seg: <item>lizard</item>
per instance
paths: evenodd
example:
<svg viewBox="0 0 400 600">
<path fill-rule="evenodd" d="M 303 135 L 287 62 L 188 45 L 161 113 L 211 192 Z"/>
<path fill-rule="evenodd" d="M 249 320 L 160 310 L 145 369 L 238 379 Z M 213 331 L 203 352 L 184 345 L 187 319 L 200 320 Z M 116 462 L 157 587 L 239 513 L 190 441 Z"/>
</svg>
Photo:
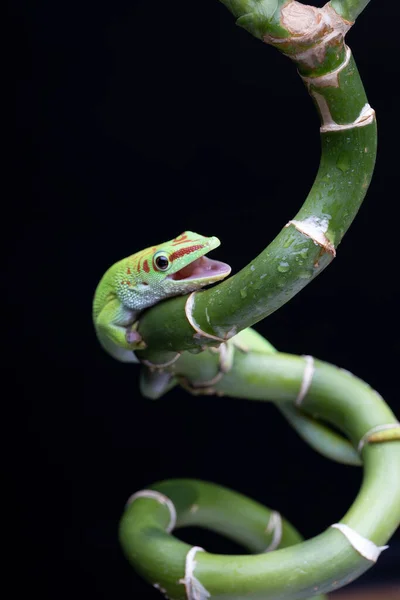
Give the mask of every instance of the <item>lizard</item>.
<svg viewBox="0 0 400 600">
<path fill-rule="evenodd" d="M 169 297 L 190 293 L 210 284 L 222 280 L 230 274 L 231 269 L 228 264 L 205 257 L 207 253 L 220 245 L 220 240 L 216 237 L 206 237 L 190 231 L 186 231 L 175 238 L 164 243 L 146 248 L 113 264 L 104 274 L 95 291 L 93 302 L 93 321 L 98 340 L 104 349 L 113 357 L 122 362 L 138 362 L 134 352 L 145 348 L 146 344 L 138 332 L 139 316 L 142 311 Z"/>
</svg>

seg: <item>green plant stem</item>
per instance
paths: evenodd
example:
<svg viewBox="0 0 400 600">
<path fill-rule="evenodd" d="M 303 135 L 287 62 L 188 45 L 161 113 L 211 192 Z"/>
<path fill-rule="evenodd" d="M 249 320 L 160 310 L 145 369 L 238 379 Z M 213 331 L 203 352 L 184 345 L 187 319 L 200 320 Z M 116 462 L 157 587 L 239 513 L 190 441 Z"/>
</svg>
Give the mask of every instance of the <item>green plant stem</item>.
<svg viewBox="0 0 400 600">
<path fill-rule="evenodd" d="M 269 554 L 222 556 L 205 552 L 197 554 L 195 575 L 213 598 L 238 600 L 244 597 L 254 600 L 284 599 L 291 600 L 309 597 L 316 593 L 327 593 L 347 584 L 374 564 L 360 555 L 338 530 L 330 528 L 313 539 L 284 548 Z M 181 600 L 186 598 L 184 586 L 177 581 L 184 576 L 185 558 L 190 547 L 164 532 L 168 519 L 168 509 L 153 500 L 141 499 L 127 508 L 121 522 L 121 542 L 128 558 L 139 572 L 152 583 L 161 584 L 170 598 Z M 355 449 L 365 433 L 377 425 L 397 422 L 392 412 L 379 395 L 361 380 L 342 370 L 317 360 L 312 382 L 302 405 L 302 410 L 332 424 L 350 439 Z M 380 546 L 386 543 L 400 523 L 400 440 L 385 443 L 365 445 L 362 454 L 365 471 L 362 487 L 352 507 L 340 521 Z M 278 405 L 296 401 L 303 377 L 305 358 L 279 353 L 269 354 L 236 351 L 233 367 L 215 387 L 218 393 L 255 400 L 272 400 Z M 227 511 L 227 518 L 218 530 L 243 543 L 253 551 L 259 551 L 266 531 L 256 516 L 245 538 L 241 521 L 241 509 L 230 496 L 220 496 L 214 514 L 211 500 L 198 520 L 195 511 L 187 522 L 189 508 L 194 505 L 202 506 L 202 498 L 189 482 L 182 481 L 178 484 L 168 482 L 151 487 L 164 493 L 175 503 L 181 524 L 208 524 L 214 529 L 223 505 Z M 195 371 L 198 377 L 197 356 L 185 353 L 176 368 L 176 374 L 190 378 Z M 203 371 L 207 378 L 214 359 L 211 352 L 207 352 L 209 364 Z"/>
<path fill-rule="evenodd" d="M 331 4 L 334 9 L 344 18 L 349 21 L 354 21 L 365 8 L 369 4 L 370 0 L 331 0 Z"/>
<path fill-rule="evenodd" d="M 267 530 L 267 526 L 273 514 L 271 510 L 249 498 L 222 486 L 197 480 L 185 479 L 175 479 L 153 484 L 150 488 L 159 491 L 173 500 L 177 510 L 177 517 L 176 529 L 189 526 L 197 526 L 217 532 L 235 541 L 254 553 L 265 553 L 273 540 L 273 532 Z M 120 529 L 120 539 L 129 560 L 137 554 L 135 546 L 140 545 L 140 563 L 133 558 L 134 566 L 140 571 L 141 575 L 153 584 L 157 583 L 175 597 L 180 599 L 182 591 L 182 584 L 176 585 L 177 580 L 181 578 L 186 556 L 191 547 L 171 536 L 165 536 L 164 529 L 168 522 L 169 515 L 167 510 L 152 500 L 142 499 L 127 507 Z M 280 548 L 289 547 L 302 541 L 302 537 L 286 519 L 282 519 L 282 531 Z M 169 562 L 164 570 L 165 576 L 160 578 L 159 565 L 155 566 L 154 555 L 155 551 Z M 316 600 L 325 600 L 325 595 L 312 596 Z"/>
<path fill-rule="evenodd" d="M 312 448 L 327 458 L 347 465 L 360 466 L 362 462 L 359 455 L 350 442 L 325 425 L 314 418 L 303 413 L 290 403 L 278 403 L 277 407 L 290 424 L 297 432 L 303 440 L 307 442 Z"/>
<path fill-rule="evenodd" d="M 368 189 L 375 163 L 377 134 L 375 119 L 363 126 L 351 126 L 368 104 L 359 74 L 352 57 L 338 75 L 337 82 L 327 86 L 320 78 L 344 62 L 345 46 L 343 40 L 340 46 L 334 45 L 334 55 L 326 51 L 324 60 L 310 70 L 303 61 L 302 66 L 307 78 L 306 85 L 320 113 L 322 124 L 327 120 L 324 111 L 328 110 L 333 121 L 339 125 L 351 124 L 348 129 L 328 130 L 321 133 L 321 162 L 314 184 L 300 211 L 294 217 L 295 221 L 317 223 L 331 249 L 324 248 L 292 224 L 284 228 L 270 244 L 248 265 L 235 275 L 213 288 L 196 294 L 192 316 L 202 331 L 220 338 L 227 339 L 271 314 L 294 296 L 319 274 L 333 259 L 334 253 L 356 215 Z M 151 351 L 143 351 L 141 357 L 157 360 L 154 351 L 179 351 L 199 348 L 216 343 L 212 339 L 196 334 L 185 316 L 186 297 L 178 297 L 154 306 L 141 317 L 139 331 Z M 271 29 L 258 13 L 246 14 L 248 27 L 251 19 L 260 35 L 267 35 Z M 249 2 L 235 2 L 231 0 L 228 4 L 235 7 L 235 14 L 248 8 Z M 286 50 L 293 59 L 294 46 L 291 41 Z M 259 5 L 264 3 L 253 0 L 252 4 Z M 315 41 L 316 46 L 320 46 L 320 40 Z"/>
</svg>

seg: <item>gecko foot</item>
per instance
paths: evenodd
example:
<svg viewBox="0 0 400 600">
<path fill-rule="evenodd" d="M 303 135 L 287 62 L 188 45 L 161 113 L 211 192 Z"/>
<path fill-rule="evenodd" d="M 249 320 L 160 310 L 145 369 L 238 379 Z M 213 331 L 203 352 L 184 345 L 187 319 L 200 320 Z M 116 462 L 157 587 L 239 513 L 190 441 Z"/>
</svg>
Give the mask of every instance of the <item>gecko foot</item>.
<svg viewBox="0 0 400 600">
<path fill-rule="evenodd" d="M 126 339 L 127 343 L 133 346 L 137 350 L 146 348 L 146 345 L 141 336 L 135 329 L 130 329 L 126 331 Z"/>
</svg>

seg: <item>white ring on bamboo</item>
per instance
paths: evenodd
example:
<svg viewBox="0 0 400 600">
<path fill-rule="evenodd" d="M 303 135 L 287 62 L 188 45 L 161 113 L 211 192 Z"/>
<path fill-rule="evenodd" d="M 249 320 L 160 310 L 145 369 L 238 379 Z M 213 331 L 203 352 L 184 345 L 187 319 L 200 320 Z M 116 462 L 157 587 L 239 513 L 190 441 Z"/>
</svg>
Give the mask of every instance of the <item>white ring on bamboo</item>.
<svg viewBox="0 0 400 600">
<path fill-rule="evenodd" d="M 400 428 L 400 422 L 395 422 L 397 423 L 379 425 L 372 428 L 364 434 L 364 435 L 361 439 L 358 445 L 358 451 L 360 454 L 365 444 L 368 443 L 369 439 L 372 435 L 381 431 Z"/>
<path fill-rule="evenodd" d="M 219 341 L 220 342 L 225 342 L 226 340 L 203 331 L 195 321 L 192 314 L 193 309 L 194 305 L 194 297 L 197 292 L 192 292 L 189 296 L 185 304 L 185 314 L 188 321 L 192 327 L 200 336 Z"/>
<path fill-rule="evenodd" d="M 190 384 L 194 389 L 208 388 L 214 385 L 220 381 L 224 375 L 224 372 L 220 371 L 219 371 L 214 377 L 209 380 L 201 381 L 196 381 L 190 382 Z"/>
<path fill-rule="evenodd" d="M 177 582 L 184 584 L 186 589 L 187 600 L 206 600 L 210 598 L 210 594 L 206 589 L 194 575 L 194 571 L 196 566 L 195 556 L 198 551 L 204 552 L 204 549 L 200 547 L 194 546 L 189 551 L 186 557 L 185 566 L 185 576 Z"/>
<path fill-rule="evenodd" d="M 272 539 L 270 543 L 264 552 L 266 553 L 275 550 L 279 545 L 281 541 L 282 537 L 282 518 L 279 512 L 275 511 L 272 511 L 270 517 L 268 524 L 266 528 L 266 533 L 272 534 Z"/>
<path fill-rule="evenodd" d="M 234 351 L 234 345 L 224 342 L 217 348 L 209 348 L 213 352 L 218 352 L 219 356 L 218 372 L 214 377 L 208 380 L 200 381 L 194 381 L 190 382 L 190 386 L 196 389 L 206 388 L 210 388 L 221 380 L 225 374 L 233 367 L 229 359 L 230 357 L 230 353 Z"/>
<path fill-rule="evenodd" d="M 375 563 L 382 551 L 390 547 L 386 545 L 380 547 L 370 540 L 364 537 L 347 525 L 340 523 L 332 524 L 331 527 L 339 530 L 348 540 L 353 548 L 362 556 L 368 560 Z"/>
<path fill-rule="evenodd" d="M 339 124 L 335 122 L 331 114 L 329 106 L 324 96 L 314 91 L 312 93 L 318 105 L 321 115 L 323 124 L 320 128 L 320 133 L 334 132 L 347 130 L 359 127 L 363 127 L 373 123 L 375 116 L 375 111 L 368 103 L 362 108 L 358 117 L 357 117 L 353 123 Z"/>
<path fill-rule="evenodd" d="M 336 255 L 336 251 L 334 246 L 325 235 L 328 229 L 329 223 L 328 219 L 315 216 L 310 216 L 303 220 L 298 220 L 294 219 L 289 221 L 285 226 L 285 229 L 291 225 L 295 227 L 298 231 L 313 241 L 315 245 L 319 245 L 326 252 L 330 253 L 334 258 Z"/>
<path fill-rule="evenodd" d="M 318 87 L 339 87 L 339 76 L 342 71 L 348 66 L 352 54 L 351 50 L 349 46 L 345 45 L 345 58 L 344 62 L 339 65 L 336 69 L 323 75 L 313 77 L 303 76 L 300 73 L 300 76 L 308 87 L 311 85 Z"/>
<path fill-rule="evenodd" d="M 301 51 L 295 54 L 287 54 L 288 57 L 297 62 L 305 63 L 309 67 L 314 67 L 316 63 L 322 63 L 323 59 L 326 55 L 326 51 L 327 47 L 332 46 L 331 42 L 333 42 L 338 38 L 344 37 L 337 30 L 333 30 L 333 31 L 324 37 L 318 42 L 313 46 L 307 49 Z"/>
<path fill-rule="evenodd" d="M 166 529 L 167 533 L 171 533 L 174 528 L 176 524 L 177 516 L 175 507 L 173 503 L 168 497 L 161 493 L 155 490 L 150 490 L 146 489 L 137 492 L 131 495 L 127 501 L 126 506 L 127 506 L 139 498 L 148 498 L 153 499 L 164 505 L 169 509 L 170 515 L 170 521 Z"/>
<path fill-rule="evenodd" d="M 225 342 L 219 346 L 218 350 L 219 354 L 219 368 L 222 373 L 228 373 L 232 366 L 230 359 L 234 350 L 233 344 L 229 344 Z"/>
<path fill-rule="evenodd" d="M 315 370 L 314 359 L 311 355 L 304 355 L 305 363 L 305 367 L 304 371 L 301 385 L 300 390 L 296 399 L 295 404 L 296 406 L 300 406 L 304 399 L 310 388 Z"/>
<path fill-rule="evenodd" d="M 163 369 L 171 365 L 175 362 L 180 358 L 181 354 L 179 351 L 171 360 L 164 363 L 152 363 L 151 361 L 144 359 L 140 361 L 143 364 L 148 367 L 152 370 Z"/>
</svg>

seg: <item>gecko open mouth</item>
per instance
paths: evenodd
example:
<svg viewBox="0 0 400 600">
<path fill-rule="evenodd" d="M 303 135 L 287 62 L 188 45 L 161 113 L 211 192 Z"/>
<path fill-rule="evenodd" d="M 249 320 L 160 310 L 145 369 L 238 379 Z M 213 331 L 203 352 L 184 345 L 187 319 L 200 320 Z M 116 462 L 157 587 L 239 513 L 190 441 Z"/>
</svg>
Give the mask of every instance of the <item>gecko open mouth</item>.
<svg viewBox="0 0 400 600">
<path fill-rule="evenodd" d="M 219 280 L 227 276 L 231 272 L 231 268 L 228 264 L 202 256 L 178 271 L 168 276 L 168 278 L 176 281 L 187 280 L 200 280 L 204 278 L 211 282 L 213 280 Z"/>
</svg>

